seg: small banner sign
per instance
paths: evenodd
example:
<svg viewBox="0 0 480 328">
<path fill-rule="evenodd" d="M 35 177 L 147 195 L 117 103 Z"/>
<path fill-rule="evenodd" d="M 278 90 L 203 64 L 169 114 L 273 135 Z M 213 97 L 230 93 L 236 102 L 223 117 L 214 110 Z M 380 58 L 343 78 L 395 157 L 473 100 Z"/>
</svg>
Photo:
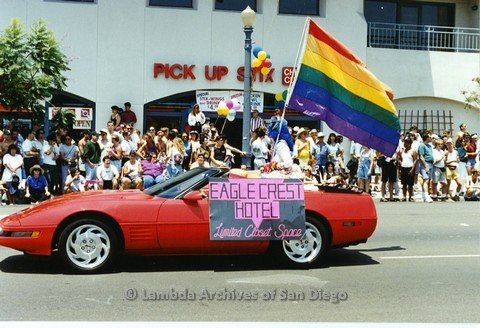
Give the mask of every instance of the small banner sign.
<svg viewBox="0 0 480 328">
<path fill-rule="evenodd" d="M 210 240 L 254 240 L 264 239 L 271 240 L 300 239 L 304 233 L 305 225 L 304 184 L 300 179 L 238 179 L 210 178 L 209 183 L 210 217 Z"/>
<path fill-rule="evenodd" d="M 243 113 L 244 96 L 243 91 L 218 91 L 200 90 L 196 90 L 196 102 L 199 106 L 201 111 L 208 112 L 216 112 L 220 102 L 222 101 L 226 102 L 232 99 L 236 98 L 242 106 L 239 111 Z M 256 109 L 261 113 L 263 113 L 264 96 L 264 92 L 251 92 L 251 101 L 250 105 L 252 110 Z"/>
</svg>

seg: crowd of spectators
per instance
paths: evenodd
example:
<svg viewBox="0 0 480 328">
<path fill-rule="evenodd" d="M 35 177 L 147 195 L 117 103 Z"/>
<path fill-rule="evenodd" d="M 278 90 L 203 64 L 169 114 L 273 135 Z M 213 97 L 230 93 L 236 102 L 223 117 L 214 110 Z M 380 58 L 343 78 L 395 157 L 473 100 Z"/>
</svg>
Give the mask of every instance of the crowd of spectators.
<svg viewBox="0 0 480 328">
<path fill-rule="evenodd" d="M 83 131 L 77 136 L 65 129 L 57 129 L 46 137 L 44 131 L 40 125 L 35 124 L 36 129 L 21 130 L 12 122 L 0 130 L 0 155 L 1 165 L 0 196 L 10 204 L 19 203 L 36 203 L 53 196 L 73 192 L 80 192 L 85 190 L 146 188 L 175 176 L 184 171 L 194 167 L 224 166 L 231 167 L 234 163 L 234 154 L 246 155 L 242 151 L 229 145 L 225 135 L 219 135 L 214 124 L 205 124 L 205 118 L 196 105 L 191 112 L 200 118 L 188 121 L 193 125 L 189 132 L 163 127 L 150 126 L 144 134 L 134 127 L 137 118 L 126 102 L 124 112 L 117 106 L 112 106 L 112 114 L 106 126 L 97 132 Z"/>
<path fill-rule="evenodd" d="M 306 182 L 314 181 L 321 184 L 338 183 L 348 183 L 359 187 L 371 193 L 380 193 L 382 202 L 395 201 L 412 202 L 420 199 L 425 202 L 446 201 L 459 201 L 462 197 L 467 201 L 480 200 L 479 157 L 480 146 L 477 133 L 468 133 L 466 124 L 461 124 L 460 129 L 453 137 L 449 131 L 444 131 L 442 137 L 429 131 L 420 131 L 414 126 L 407 132 L 401 135 L 396 152 L 390 157 L 367 147 L 351 141 L 349 161 L 345 163 L 346 154 L 342 145 L 344 137 L 330 133 L 326 142 L 324 133 L 296 127 L 291 131 L 296 140 L 293 156 L 304 171 Z M 415 194 L 422 197 L 414 198 Z"/>
<path fill-rule="evenodd" d="M 43 128 L 37 124 L 27 131 L 20 131 L 12 122 L 0 131 L 0 150 L 1 168 L 0 192 L 9 204 L 20 202 L 36 203 L 56 195 L 87 190 L 145 188 L 173 177 L 184 171 L 197 167 L 231 167 L 235 165 L 235 154 L 246 155 L 242 151 L 228 144 L 226 134 L 219 134 L 214 123 L 208 123 L 196 104 L 189 115 L 187 128 L 183 131 L 166 127 L 150 126 L 143 135 L 135 128 L 136 116 L 127 102 L 123 112 L 118 106 L 112 106 L 112 114 L 106 126 L 97 132 L 83 131 L 78 137 L 65 129 L 57 129 L 46 137 Z M 413 201 L 414 191 L 421 193 L 423 201 L 458 201 L 462 195 L 465 200 L 479 200 L 480 186 L 478 161 L 479 147 L 477 135 L 468 133 L 463 123 L 458 133 L 453 137 L 448 130 L 441 136 L 434 135 L 430 131 L 418 132 L 415 126 L 401 137 L 397 151 L 391 158 L 352 141 L 347 163 L 343 144 L 343 137 L 332 133 L 326 138 L 323 132 L 303 127 L 288 128 L 294 141 L 293 159 L 303 172 L 305 184 L 335 184 L 339 183 L 355 185 L 371 193 L 375 191 L 381 193 L 381 201 Z M 267 127 L 255 109 L 252 113 L 250 139 L 252 154 L 252 168 L 261 172 L 272 158 L 275 140 L 269 139 Z M 271 120 L 280 119 L 279 112 Z"/>
</svg>

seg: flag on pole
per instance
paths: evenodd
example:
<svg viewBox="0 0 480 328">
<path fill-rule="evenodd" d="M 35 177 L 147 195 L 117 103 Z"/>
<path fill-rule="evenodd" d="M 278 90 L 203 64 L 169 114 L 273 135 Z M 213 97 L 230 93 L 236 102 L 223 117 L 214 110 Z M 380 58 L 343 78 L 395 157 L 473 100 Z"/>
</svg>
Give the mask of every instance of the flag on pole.
<svg viewBox="0 0 480 328">
<path fill-rule="evenodd" d="M 308 17 L 298 63 L 296 67 L 295 76 L 289 91 L 286 102 L 288 107 L 308 115 L 325 121 L 331 129 L 353 140 L 390 156 L 395 152 L 399 142 L 400 130 L 400 125 L 396 109 L 389 96 L 393 97 L 393 93 L 367 69 L 364 63 L 346 47 L 330 35 Z"/>
</svg>

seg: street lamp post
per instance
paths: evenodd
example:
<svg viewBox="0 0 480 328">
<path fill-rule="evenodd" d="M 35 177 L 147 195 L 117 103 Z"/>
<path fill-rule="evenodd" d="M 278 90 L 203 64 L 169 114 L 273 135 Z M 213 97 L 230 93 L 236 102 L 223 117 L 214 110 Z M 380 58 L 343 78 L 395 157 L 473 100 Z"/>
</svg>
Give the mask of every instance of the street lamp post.
<svg viewBox="0 0 480 328">
<path fill-rule="evenodd" d="M 242 142 L 242 151 L 247 154 L 242 159 L 242 164 L 246 165 L 247 169 L 251 168 L 250 136 L 251 99 L 250 95 L 251 83 L 251 55 L 252 43 L 251 36 L 253 32 L 253 26 L 256 13 L 248 6 L 241 14 L 242 21 L 244 26 L 245 40 L 245 46 L 244 44 L 245 51 L 244 74 L 244 94 L 243 117 Z"/>
</svg>

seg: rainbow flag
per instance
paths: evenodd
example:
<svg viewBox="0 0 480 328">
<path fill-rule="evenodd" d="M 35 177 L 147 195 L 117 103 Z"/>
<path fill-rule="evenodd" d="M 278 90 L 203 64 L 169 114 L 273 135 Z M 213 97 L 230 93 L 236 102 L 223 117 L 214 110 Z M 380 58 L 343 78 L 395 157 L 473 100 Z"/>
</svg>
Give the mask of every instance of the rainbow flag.
<svg viewBox="0 0 480 328">
<path fill-rule="evenodd" d="M 367 69 L 364 63 L 346 47 L 326 32 L 312 20 L 308 18 L 299 62 L 296 68 L 295 76 L 286 101 L 288 107 L 308 115 L 325 121 L 331 129 L 353 140 L 390 156 L 395 152 L 399 143 L 400 131 L 400 124 L 396 110 L 392 101 L 393 93 Z"/>
</svg>

